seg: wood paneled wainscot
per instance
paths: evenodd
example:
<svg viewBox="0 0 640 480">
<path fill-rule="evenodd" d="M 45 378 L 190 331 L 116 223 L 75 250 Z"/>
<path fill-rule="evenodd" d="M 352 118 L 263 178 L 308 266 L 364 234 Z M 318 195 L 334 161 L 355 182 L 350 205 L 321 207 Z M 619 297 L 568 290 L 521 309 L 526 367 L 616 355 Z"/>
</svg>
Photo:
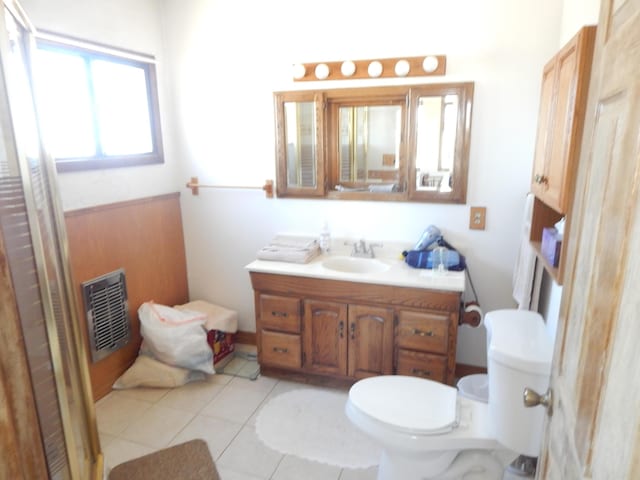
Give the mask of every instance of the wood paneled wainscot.
<svg viewBox="0 0 640 480">
<path fill-rule="evenodd" d="M 450 384 L 454 382 L 456 342 L 460 303 L 460 292 L 383 285 L 258 272 L 250 272 L 255 299 L 258 354 L 262 373 L 328 383 L 351 383 L 355 380 L 376 375 L 395 374 L 418 376 Z"/>
</svg>

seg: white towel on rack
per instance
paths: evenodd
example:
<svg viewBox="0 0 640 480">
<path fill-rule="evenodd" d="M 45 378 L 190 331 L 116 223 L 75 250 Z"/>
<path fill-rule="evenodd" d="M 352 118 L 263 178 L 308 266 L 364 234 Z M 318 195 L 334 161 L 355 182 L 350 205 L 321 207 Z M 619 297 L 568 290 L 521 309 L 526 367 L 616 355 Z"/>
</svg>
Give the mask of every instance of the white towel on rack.
<svg viewBox="0 0 640 480">
<path fill-rule="evenodd" d="M 531 192 L 526 197 L 525 205 L 523 223 L 522 221 L 520 244 L 513 273 L 512 285 L 513 289 L 513 297 L 518 305 L 518 309 L 529 310 L 531 303 L 531 295 L 535 273 L 536 254 L 530 243 L 530 235 L 534 201 L 535 197 Z"/>
</svg>

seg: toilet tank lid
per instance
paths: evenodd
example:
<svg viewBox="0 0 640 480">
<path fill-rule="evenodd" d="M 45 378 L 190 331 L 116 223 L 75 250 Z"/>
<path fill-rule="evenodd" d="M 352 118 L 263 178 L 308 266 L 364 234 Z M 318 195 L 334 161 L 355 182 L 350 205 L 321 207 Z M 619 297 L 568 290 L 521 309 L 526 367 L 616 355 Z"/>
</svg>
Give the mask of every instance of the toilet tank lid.
<svg viewBox="0 0 640 480">
<path fill-rule="evenodd" d="M 520 310 L 504 310 L 488 313 L 485 319 L 490 338 L 488 354 L 489 358 L 506 365 L 524 372 L 538 374 L 550 374 L 553 351 L 553 343 L 546 330 L 544 322 L 541 316 L 535 312 Z"/>
</svg>

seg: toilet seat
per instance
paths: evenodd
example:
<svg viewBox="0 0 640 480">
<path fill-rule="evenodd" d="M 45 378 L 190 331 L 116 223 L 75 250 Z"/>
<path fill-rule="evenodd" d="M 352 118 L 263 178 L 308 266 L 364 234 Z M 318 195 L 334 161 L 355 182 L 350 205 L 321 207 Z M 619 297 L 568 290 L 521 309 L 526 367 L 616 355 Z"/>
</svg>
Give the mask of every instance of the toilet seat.
<svg viewBox="0 0 640 480">
<path fill-rule="evenodd" d="M 417 435 L 438 435 L 452 431 L 458 426 L 459 418 L 459 412 L 457 398 L 457 389 L 434 381 L 415 377 L 396 375 L 372 377 L 362 380 L 353 385 L 349 392 L 349 402 L 362 413 L 394 430 Z"/>
</svg>

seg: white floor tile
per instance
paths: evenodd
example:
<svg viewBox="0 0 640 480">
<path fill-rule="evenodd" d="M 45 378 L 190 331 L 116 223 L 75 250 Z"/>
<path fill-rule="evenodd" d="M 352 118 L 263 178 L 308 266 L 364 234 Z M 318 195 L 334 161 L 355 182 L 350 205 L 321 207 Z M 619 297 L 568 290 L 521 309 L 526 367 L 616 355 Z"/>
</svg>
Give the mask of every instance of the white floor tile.
<svg viewBox="0 0 640 480">
<path fill-rule="evenodd" d="M 218 459 L 217 462 L 221 467 L 263 478 L 269 478 L 273 474 L 283 457 L 283 455 L 265 446 L 258 438 L 253 427 L 244 427 Z"/>
<path fill-rule="evenodd" d="M 191 413 L 154 405 L 136 420 L 129 425 L 119 436 L 124 439 L 157 448 L 161 448 L 166 447 L 169 443 L 195 416 Z"/>
<path fill-rule="evenodd" d="M 206 441 L 213 458 L 217 459 L 229 445 L 242 428 L 242 424 L 233 423 L 225 420 L 198 415 L 187 426 L 174 437 L 170 444 L 174 445 L 198 438 L 202 439 Z"/>
<path fill-rule="evenodd" d="M 376 480 L 378 471 L 378 467 L 376 466 L 365 469 L 343 469 L 339 478 L 341 480 Z"/>
<path fill-rule="evenodd" d="M 267 395 L 268 392 L 243 388 L 239 388 L 229 385 L 206 406 L 201 411 L 199 414 L 219 418 L 233 422 L 243 424 L 250 418 Z"/>
<path fill-rule="evenodd" d="M 341 468 L 303 459 L 296 456 L 286 455 L 280 463 L 271 478 L 273 480 L 298 480 L 302 479 L 309 480 L 338 480 L 341 472 Z"/>
<path fill-rule="evenodd" d="M 234 471 L 230 469 L 217 466 L 217 469 L 220 476 L 221 480 L 269 480 L 269 477 L 258 477 L 244 473 Z"/>
<path fill-rule="evenodd" d="M 208 382 L 194 382 L 172 390 L 159 400 L 156 405 L 192 413 L 198 413 L 204 407 L 223 390 L 224 386 Z"/>
<path fill-rule="evenodd" d="M 118 393 L 122 395 L 151 403 L 155 403 L 172 390 L 168 388 L 132 388 L 130 389 L 118 390 Z"/>
<path fill-rule="evenodd" d="M 209 383 L 217 384 L 222 385 L 226 385 L 234 378 L 232 375 L 220 374 L 217 373 L 212 375 L 208 375 L 205 377 L 205 381 Z"/>
<path fill-rule="evenodd" d="M 271 392 L 278 382 L 278 380 L 273 378 L 267 377 L 261 375 L 253 381 L 247 378 L 235 377 L 229 382 L 229 386 L 268 393 Z"/>
<path fill-rule="evenodd" d="M 115 439 L 118 438 L 114 436 L 103 432 L 99 432 L 99 435 L 100 445 L 103 450 L 107 446 Z"/>
<path fill-rule="evenodd" d="M 137 419 L 153 405 L 152 403 L 135 399 L 127 396 L 118 391 L 113 391 L 96 403 L 96 411 L 98 431 L 114 435 L 118 435 L 129 425 Z"/>
<path fill-rule="evenodd" d="M 151 447 L 119 438 L 116 438 L 103 448 L 105 468 L 105 472 L 108 476 L 108 472 L 114 467 L 124 462 L 152 453 L 155 449 L 151 448 Z"/>
</svg>

